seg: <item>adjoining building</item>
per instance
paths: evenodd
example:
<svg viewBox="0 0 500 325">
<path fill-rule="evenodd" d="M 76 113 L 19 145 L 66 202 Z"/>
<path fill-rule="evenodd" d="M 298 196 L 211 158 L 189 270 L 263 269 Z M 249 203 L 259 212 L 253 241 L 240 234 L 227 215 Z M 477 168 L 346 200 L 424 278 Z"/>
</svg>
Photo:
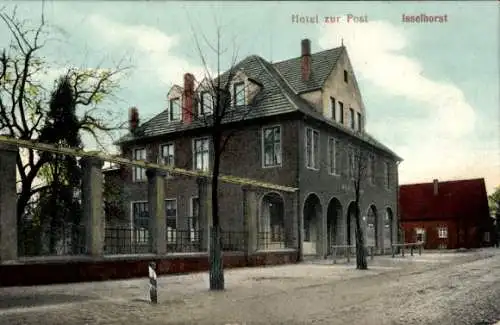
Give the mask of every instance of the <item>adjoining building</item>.
<svg viewBox="0 0 500 325">
<path fill-rule="evenodd" d="M 490 216 L 486 189 L 484 179 L 475 179 L 444 181 L 440 181 L 436 179 L 432 182 L 428 183 L 401 185 L 400 190 L 399 207 L 401 222 L 404 232 L 406 242 L 423 241 L 427 249 L 441 249 L 474 248 L 494 245 L 495 239 L 495 230 L 493 220 Z"/>
</svg>

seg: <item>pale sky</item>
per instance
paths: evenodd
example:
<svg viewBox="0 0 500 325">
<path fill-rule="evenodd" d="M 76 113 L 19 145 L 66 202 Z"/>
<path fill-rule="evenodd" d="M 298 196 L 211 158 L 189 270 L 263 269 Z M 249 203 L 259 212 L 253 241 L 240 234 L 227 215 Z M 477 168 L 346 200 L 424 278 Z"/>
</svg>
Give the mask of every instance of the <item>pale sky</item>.
<svg viewBox="0 0 500 325">
<path fill-rule="evenodd" d="M 134 67 L 127 78 L 121 81 L 121 88 L 117 94 L 122 101 L 108 104 L 123 112 L 123 120 L 127 118 L 128 108 L 135 105 L 139 108 L 142 122 L 166 108 L 166 95 L 173 83 L 181 83 L 184 72 L 190 72 L 201 78 L 204 70 L 192 36 L 192 28 L 197 32 L 203 31 L 212 45 L 216 43 L 216 25 L 221 26 L 222 44 L 229 49 L 222 61 L 222 67 L 229 67 L 229 58 L 237 46 L 239 60 L 254 53 L 268 60 L 277 61 L 300 55 L 300 39 L 309 38 L 313 52 L 339 46 L 342 38 L 350 56 L 367 111 L 366 130 L 405 159 L 400 166 L 400 184 L 431 181 L 435 178 L 442 180 L 485 177 L 489 193 L 500 181 L 499 28 L 498 2 L 299 2 L 213 2 L 129 1 L 125 2 L 59 1 L 45 1 L 45 17 L 51 27 L 50 40 L 44 51 L 47 60 L 52 63 L 51 72 L 44 77 L 51 81 L 68 65 L 82 67 L 111 67 L 123 57 Z M 6 11 L 17 5 L 19 17 L 36 21 L 40 17 L 42 2 L 31 1 L 6 4 Z M 447 23 L 402 23 L 402 15 L 446 15 Z M 291 20 L 294 14 L 319 17 L 319 23 L 295 24 Z M 0 24 L 0 44 L 3 49 L 11 37 L 4 24 Z M 367 23 L 346 23 L 346 14 L 366 17 Z M 204 45 L 210 70 L 216 70 L 215 55 Z M 337 24 L 324 24 L 324 15 L 341 17 Z"/>
</svg>

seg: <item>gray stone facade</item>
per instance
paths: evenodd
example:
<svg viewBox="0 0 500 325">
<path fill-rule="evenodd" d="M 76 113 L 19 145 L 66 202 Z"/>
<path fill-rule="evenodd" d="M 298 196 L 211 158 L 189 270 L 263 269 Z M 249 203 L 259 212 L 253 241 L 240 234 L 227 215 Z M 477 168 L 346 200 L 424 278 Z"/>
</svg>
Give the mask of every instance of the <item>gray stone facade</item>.
<svg viewBox="0 0 500 325">
<path fill-rule="evenodd" d="M 329 175 L 327 165 L 327 146 L 328 136 L 339 140 L 340 148 L 345 148 L 349 145 L 362 145 L 357 141 L 331 127 L 318 125 L 313 121 L 286 118 L 262 121 L 257 125 L 248 125 L 242 130 L 238 131 L 228 144 L 228 149 L 222 160 L 221 172 L 224 174 L 257 179 L 267 182 L 299 188 L 299 218 L 304 219 L 305 200 L 311 195 L 317 195 L 321 206 L 319 210 L 317 229 L 320 233 L 316 247 L 311 253 L 327 254 L 327 223 L 329 206 L 335 198 L 340 204 L 340 215 L 334 224 L 337 228 L 335 243 L 341 245 L 346 243 L 346 223 L 348 206 L 355 199 L 352 183 L 347 174 L 348 164 L 346 151 L 341 150 L 338 161 L 339 176 Z M 370 206 L 375 206 L 377 213 L 377 247 L 388 247 L 383 235 L 385 210 L 389 208 L 395 217 L 397 213 L 397 164 L 394 158 L 379 150 L 371 149 L 376 156 L 376 168 L 375 185 L 363 180 L 361 200 L 361 209 L 363 216 L 367 214 Z M 192 215 L 191 199 L 198 196 L 198 188 L 195 179 L 182 176 L 171 176 L 164 181 L 165 199 L 177 199 L 177 229 L 188 229 L 187 221 Z M 219 196 L 221 225 L 223 229 L 234 231 L 245 231 L 245 222 L 243 204 L 243 192 L 240 186 L 221 183 Z M 280 125 L 282 132 L 282 163 L 280 167 L 262 168 L 261 131 L 264 125 Z M 309 170 L 305 165 L 305 146 L 304 135 L 306 127 L 312 127 L 320 131 L 320 170 Z M 179 139 L 157 140 L 146 145 L 152 153 L 159 152 L 159 146 L 166 142 L 174 142 L 176 147 L 176 166 L 188 166 L 192 164 L 191 143 L 192 138 L 183 137 Z M 147 200 L 147 182 L 132 182 L 132 172 L 129 168 L 125 174 L 123 189 L 131 200 L 124 205 L 125 215 L 131 215 L 131 202 Z M 294 217 L 295 201 L 292 194 L 282 194 L 284 198 L 285 212 L 285 230 L 294 242 L 297 238 L 298 219 Z M 384 182 L 384 161 L 390 162 L 391 168 L 390 187 L 386 188 Z M 256 213 L 259 214 L 262 197 L 270 191 L 258 190 Z M 397 219 L 392 218 L 392 228 L 397 229 Z M 392 231 L 395 242 L 396 231 Z M 156 161 L 154 156 L 147 160 Z M 127 147 L 123 152 L 131 152 Z"/>
<path fill-rule="evenodd" d="M 332 245 L 343 245 L 353 242 L 354 226 L 348 226 L 350 204 L 355 200 L 353 182 L 349 174 L 349 153 L 352 147 L 368 152 L 374 157 L 374 180 L 362 179 L 360 205 L 367 244 L 381 251 L 397 240 L 397 214 L 398 164 L 401 159 L 389 149 L 371 137 L 365 130 L 366 113 L 357 82 L 345 48 L 341 48 L 312 55 L 312 60 L 300 62 L 300 58 L 282 62 L 268 68 L 269 76 L 281 81 L 272 83 L 259 74 L 254 78 L 262 82 L 263 96 L 272 96 L 265 92 L 272 88 L 291 99 L 292 107 L 284 106 L 276 98 L 274 106 L 262 99 L 253 109 L 260 110 L 257 116 L 225 126 L 227 131 L 238 129 L 229 141 L 221 159 L 221 173 L 260 180 L 266 182 L 299 188 L 298 194 L 280 194 L 284 203 L 284 231 L 288 241 L 298 248 L 300 239 L 303 253 L 324 256 L 330 253 Z M 211 135 L 183 121 L 179 124 L 163 120 L 165 113 L 161 113 L 146 124 L 145 130 L 156 135 L 138 137 L 120 142 L 124 156 L 133 160 L 132 151 L 137 148 L 147 148 L 147 161 L 158 161 L 161 144 L 173 143 L 175 147 L 175 167 L 193 169 L 193 139 Z M 221 184 L 219 193 L 221 225 L 223 229 L 238 231 L 246 229 L 248 220 L 244 217 L 243 192 L 239 186 Z M 191 200 L 198 192 L 195 180 L 187 177 L 175 176 L 165 180 L 165 199 L 177 199 L 177 228 L 187 227 L 187 219 L 192 213 Z M 276 167 L 264 167 L 263 129 L 271 126 L 280 126 L 281 163 Z M 309 128 L 319 132 L 318 165 L 313 169 L 306 166 L 306 132 Z M 146 183 L 132 182 L 132 173 L 130 169 L 123 177 L 125 193 L 130 202 L 146 200 Z M 271 192 L 258 190 L 255 210 L 257 221 L 256 227 L 261 231 L 265 210 L 262 199 Z M 336 140 L 336 175 L 330 172 L 330 158 L 328 144 L 330 137 Z M 255 62 L 263 59 L 253 56 L 242 61 L 243 71 L 248 74 L 259 65 Z M 300 80 L 300 65 L 312 64 L 311 81 Z M 167 125 L 162 135 L 157 127 L 148 131 L 147 127 L 160 120 Z M 131 215 L 131 204 L 127 203 L 125 207 L 126 214 Z M 297 71 L 299 76 L 292 75 L 291 71 Z M 333 111 L 331 101 L 337 103 Z M 343 110 L 339 110 L 340 101 L 343 105 Z M 264 112 L 277 112 L 271 115 Z"/>
<path fill-rule="evenodd" d="M 321 66 L 323 78 L 320 88 L 282 75 L 285 66 L 295 67 L 301 61 L 272 66 L 255 56 L 245 59 L 246 69 L 240 69 L 241 80 L 251 81 L 255 98 L 264 97 L 255 108 L 249 101 L 247 108 L 257 112 L 250 118 L 224 124 L 224 135 L 231 134 L 221 158 L 221 174 L 247 178 L 299 189 L 296 193 L 275 191 L 220 182 L 218 195 L 220 222 L 223 232 L 241 233 L 248 254 L 257 250 L 292 249 L 301 248 L 303 254 L 326 256 L 330 253 L 333 245 L 344 245 L 353 243 L 353 230 L 352 203 L 355 199 L 349 159 L 352 147 L 374 156 L 373 181 L 362 179 L 360 205 L 366 243 L 381 251 L 397 240 L 398 163 L 401 159 L 389 149 L 371 137 L 365 130 L 366 113 L 358 86 L 345 49 L 339 48 L 312 58 L 312 77 Z M 104 182 L 112 183 L 120 189 L 121 215 L 110 218 L 103 213 L 103 182 L 102 161 L 85 157 L 81 162 L 83 168 L 82 195 L 87 253 L 95 257 L 103 255 L 112 247 L 110 254 L 137 253 L 151 253 L 159 255 L 170 252 L 173 246 L 197 246 L 198 251 L 207 251 L 209 228 L 212 222 L 210 206 L 210 186 L 206 181 L 191 176 L 165 175 L 153 170 L 142 171 L 135 167 L 120 166 L 120 172 L 104 172 Z M 194 139 L 211 137 L 203 127 L 195 127 L 196 120 L 162 121 L 164 111 L 144 125 L 141 135 L 126 138 L 120 142 L 122 154 L 125 158 L 134 159 L 134 150 L 145 149 L 148 162 L 159 162 L 161 147 L 166 144 L 173 144 L 175 168 L 194 169 Z M 0 147 L 0 174 L 6 182 L 0 184 L 0 222 L 1 260 L 16 259 L 17 238 L 12 229 L 16 229 L 15 184 L 15 163 L 18 150 L 8 147 Z M 273 150 L 278 150 L 280 159 L 270 167 L 264 164 L 264 132 L 269 127 L 279 128 L 279 138 L 273 139 Z M 331 105 L 332 98 L 345 105 L 340 118 L 335 115 Z M 265 73 L 251 77 L 252 68 L 264 68 Z M 335 158 L 333 163 L 330 147 L 330 139 L 335 140 Z M 168 131 L 160 133 L 154 123 L 161 125 L 166 122 Z M 331 65 L 331 71 L 318 64 L 320 59 Z M 306 165 L 311 159 L 315 160 L 313 166 Z M 329 55 L 335 55 L 335 60 L 327 60 Z M 119 231 L 125 233 L 125 237 L 116 235 Z M 142 175 L 141 179 L 135 179 L 134 174 Z M 332 163 L 337 167 L 332 173 Z"/>
</svg>

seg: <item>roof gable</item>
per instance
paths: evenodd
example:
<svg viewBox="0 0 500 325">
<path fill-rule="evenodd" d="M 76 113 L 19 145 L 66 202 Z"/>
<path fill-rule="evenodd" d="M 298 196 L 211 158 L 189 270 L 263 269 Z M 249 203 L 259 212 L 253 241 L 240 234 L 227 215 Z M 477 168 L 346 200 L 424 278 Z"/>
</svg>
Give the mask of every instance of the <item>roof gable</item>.
<svg viewBox="0 0 500 325">
<path fill-rule="evenodd" d="M 307 92 L 321 88 L 332 71 L 335 67 L 337 62 L 345 48 L 341 46 L 336 48 L 311 54 L 311 74 L 308 81 L 302 81 L 301 64 L 301 57 L 298 57 L 275 63 L 273 65 L 290 85 L 294 92 L 299 93 Z"/>
<path fill-rule="evenodd" d="M 226 71 L 213 81 L 213 85 L 224 88 L 229 77 L 240 74 L 246 76 L 248 80 L 258 85 L 260 89 L 250 103 L 243 109 L 236 110 L 223 119 L 223 123 L 240 121 L 242 117 L 246 119 L 259 118 L 279 115 L 294 112 L 300 112 L 313 118 L 327 125 L 362 141 L 389 154 L 399 160 L 403 160 L 387 147 L 365 132 L 355 132 L 328 119 L 321 113 L 316 111 L 307 101 L 300 97 L 299 93 L 321 88 L 335 67 L 342 54 L 346 52 L 345 47 L 338 47 L 333 49 L 311 54 L 312 66 L 311 77 L 307 83 L 302 81 L 300 57 L 272 64 L 257 55 L 251 55 L 237 63 L 230 71 Z M 168 121 L 168 111 L 163 111 L 139 127 L 135 136 L 129 134 L 119 140 L 120 143 L 138 140 L 139 138 L 154 137 L 176 132 L 199 128 L 205 126 L 202 122 L 196 120 L 191 123 L 186 124 L 181 121 Z"/>
<path fill-rule="evenodd" d="M 167 98 L 172 98 L 177 97 L 181 95 L 182 95 L 183 89 L 181 86 L 177 85 L 173 85 L 170 89 L 167 94 Z"/>
<path fill-rule="evenodd" d="M 487 197 L 484 179 L 475 179 L 438 182 L 438 194 L 434 196 L 434 183 L 428 183 L 401 185 L 399 189 L 399 208 L 402 221 L 419 220 L 429 220 L 461 218 L 482 218 L 489 217 Z"/>
<path fill-rule="evenodd" d="M 212 86 L 210 82 L 207 77 L 205 77 L 199 82 L 195 89 L 196 92 L 208 91 L 212 91 Z"/>
</svg>

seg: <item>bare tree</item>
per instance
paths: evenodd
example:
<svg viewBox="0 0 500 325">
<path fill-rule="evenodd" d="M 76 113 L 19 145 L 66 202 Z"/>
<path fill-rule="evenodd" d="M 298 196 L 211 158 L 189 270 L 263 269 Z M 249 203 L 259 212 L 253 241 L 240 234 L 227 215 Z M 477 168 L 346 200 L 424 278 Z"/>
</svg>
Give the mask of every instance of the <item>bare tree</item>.
<svg viewBox="0 0 500 325">
<path fill-rule="evenodd" d="M 368 182 L 374 183 L 375 179 L 375 157 L 372 151 L 366 148 L 357 148 L 349 147 L 347 151 L 349 166 L 349 177 L 352 181 L 352 189 L 354 196 L 354 205 L 355 209 L 354 213 L 355 229 L 356 251 L 356 268 L 359 269 L 364 270 L 368 268 L 366 254 L 365 241 L 362 224 L 361 223 L 361 211 L 360 206 L 361 196 L 364 191 L 363 189 L 367 181 Z"/>
<path fill-rule="evenodd" d="M 41 50 L 46 46 L 48 33 L 44 16 L 42 12 L 40 21 L 34 28 L 30 27 L 30 22 L 21 20 L 17 17 L 15 8 L 12 14 L 0 12 L 0 20 L 8 27 L 12 40 L 8 47 L 3 49 L 0 58 L 0 134 L 24 140 L 33 140 L 43 142 L 50 142 L 42 137 L 42 131 L 48 118 L 47 114 L 51 89 L 47 89 L 41 79 L 41 75 L 46 74 L 51 65 L 42 57 Z M 65 74 L 71 85 L 77 110 L 79 132 L 89 134 L 97 143 L 102 145 L 101 139 L 105 136 L 112 137 L 113 131 L 120 130 L 126 124 L 107 121 L 120 121 L 117 117 L 118 111 L 114 112 L 105 109 L 102 105 L 103 101 L 111 99 L 113 94 L 119 86 L 118 79 L 128 68 L 119 63 L 115 69 L 88 69 L 68 68 Z M 22 222 L 22 217 L 32 197 L 47 188 L 47 183 L 34 189 L 34 181 L 38 179 L 42 167 L 49 161 L 50 155 L 46 154 L 38 154 L 34 149 L 21 149 L 18 155 L 17 168 L 20 179 L 20 191 L 17 203 L 18 223 Z"/>
<path fill-rule="evenodd" d="M 221 46 L 221 28 L 217 26 L 216 39 L 216 44 L 212 45 L 203 33 L 196 33 L 192 30 L 196 47 L 204 68 L 205 78 L 197 85 L 201 91 L 199 96 L 192 93 L 192 89 L 184 89 L 184 97 L 194 96 L 197 110 L 182 110 L 186 114 L 191 114 L 192 120 L 206 128 L 211 140 L 211 150 L 212 154 L 210 158 L 212 222 L 210 234 L 210 290 L 224 290 L 224 276 L 222 260 L 222 245 L 219 209 L 219 179 L 222 157 L 226 152 L 227 145 L 238 129 L 230 124 L 245 120 L 252 113 L 252 107 L 258 106 L 259 98 L 256 94 L 259 84 L 257 80 L 260 76 L 252 76 L 256 79 L 245 79 L 245 73 L 241 71 L 238 65 L 238 49 L 234 47 L 229 68 L 224 72 L 222 71 L 221 60 L 227 49 Z M 216 56 L 216 71 L 212 73 L 205 53 L 202 48 L 198 35 L 202 36 L 205 43 Z"/>
</svg>

